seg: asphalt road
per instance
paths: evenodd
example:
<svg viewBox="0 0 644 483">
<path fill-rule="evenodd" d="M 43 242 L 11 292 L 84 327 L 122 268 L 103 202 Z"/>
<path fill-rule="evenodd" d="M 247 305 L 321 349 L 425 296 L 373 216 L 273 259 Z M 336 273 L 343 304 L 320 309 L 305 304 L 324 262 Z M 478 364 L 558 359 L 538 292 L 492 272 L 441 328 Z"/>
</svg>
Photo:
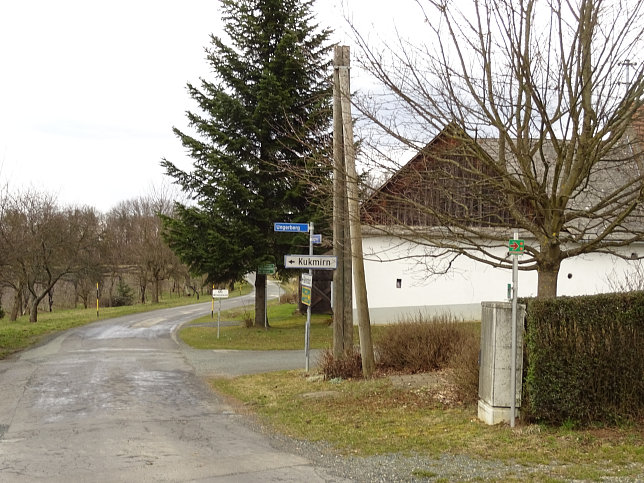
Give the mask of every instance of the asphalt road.
<svg viewBox="0 0 644 483">
<path fill-rule="evenodd" d="M 46 344 L 0 362 L 0 482 L 67 482 L 220 481 L 243 482 L 299 481 L 316 482 L 340 480 L 303 457 L 285 452 L 272 445 L 270 438 L 253 431 L 207 387 L 201 376 L 208 373 L 240 373 L 246 363 L 248 371 L 304 367 L 304 351 L 281 351 L 271 355 L 233 352 L 193 351 L 178 342 L 174 334 L 179 326 L 201 315 L 210 313 L 211 303 L 207 303 L 106 320 L 68 331 Z M 233 304 L 250 303 L 250 297 L 222 300 L 222 309 Z"/>
</svg>

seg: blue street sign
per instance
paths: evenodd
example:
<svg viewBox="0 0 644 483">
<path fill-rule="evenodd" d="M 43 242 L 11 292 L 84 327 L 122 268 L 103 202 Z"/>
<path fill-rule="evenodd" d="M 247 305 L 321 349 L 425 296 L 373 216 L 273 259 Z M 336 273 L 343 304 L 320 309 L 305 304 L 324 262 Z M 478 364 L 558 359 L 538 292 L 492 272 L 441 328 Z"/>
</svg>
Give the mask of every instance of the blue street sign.
<svg viewBox="0 0 644 483">
<path fill-rule="evenodd" d="M 321 244 L 322 242 L 322 235 L 320 234 L 313 234 L 312 237 L 313 244 Z"/>
<path fill-rule="evenodd" d="M 309 223 L 294 223 L 278 222 L 274 222 L 274 232 L 286 232 L 305 233 L 309 232 Z"/>
</svg>

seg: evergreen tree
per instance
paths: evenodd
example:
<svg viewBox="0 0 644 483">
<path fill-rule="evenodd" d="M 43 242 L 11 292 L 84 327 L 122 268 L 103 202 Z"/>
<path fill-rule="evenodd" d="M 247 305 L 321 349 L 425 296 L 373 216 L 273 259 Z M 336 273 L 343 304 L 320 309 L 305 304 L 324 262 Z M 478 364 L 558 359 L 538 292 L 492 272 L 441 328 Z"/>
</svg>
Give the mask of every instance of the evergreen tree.
<svg viewBox="0 0 644 483">
<path fill-rule="evenodd" d="M 325 170 L 315 159 L 322 150 L 330 127 L 330 48 L 327 44 L 330 31 L 317 29 L 312 11 L 313 0 L 221 0 L 227 40 L 213 35 L 207 57 L 215 77 L 213 81 L 202 79 L 199 87 L 188 84 L 189 93 L 198 104 L 199 112 L 187 112 L 190 127 L 196 132 L 192 135 L 173 129 L 194 161 L 193 170 L 186 173 L 164 158 L 162 165 L 195 203 L 189 205 L 177 204 L 174 217 L 164 217 L 165 236 L 173 250 L 195 273 L 208 275 L 209 283 L 236 281 L 262 263 L 280 263 L 285 253 L 304 253 L 307 242 L 302 235 L 273 233 L 273 222 L 282 221 L 298 222 L 322 221 L 314 185 L 293 172 L 317 172 Z M 265 314 L 266 276 L 257 274 L 256 283 L 255 325 L 263 327 Z"/>
</svg>

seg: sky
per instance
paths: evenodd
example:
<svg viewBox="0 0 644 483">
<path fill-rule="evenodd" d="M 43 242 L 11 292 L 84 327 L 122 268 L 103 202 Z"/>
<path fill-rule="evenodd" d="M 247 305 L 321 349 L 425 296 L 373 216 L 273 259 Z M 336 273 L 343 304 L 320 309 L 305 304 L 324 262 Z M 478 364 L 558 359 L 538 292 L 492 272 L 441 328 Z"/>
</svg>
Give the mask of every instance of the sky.
<svg viewBox="0 0 644 483">
<path fill-rule="evenodd" d="M 200 77 L 209 77 L 209 71 L 204 52 L 211 34 L 220 34 L 219 2 L 215 0 L 20 0 L 0 3 L 0 188 L 7 186 L 10 192 L 31 189 L 55 195 L 60 205 L 89 205 L 105 213 L 120 202 L 149 194 L 172 185 L 159 163 L 165 157 L 185 170 L 192 165 L 171 128 L 186 129 L 185 111 L 196 108 L 186 92 L 186 82 L 198 83 Z M 394 10 L 389 0 L 317 0 L 316 7 L 319 24 L 335 28 L 333 41 L 352 46 L 345 17 L 350 17 L 368 32 L 382 32 L 411 23 L 418 11 L 413 0 L 400 0 Z"/>
</svg>

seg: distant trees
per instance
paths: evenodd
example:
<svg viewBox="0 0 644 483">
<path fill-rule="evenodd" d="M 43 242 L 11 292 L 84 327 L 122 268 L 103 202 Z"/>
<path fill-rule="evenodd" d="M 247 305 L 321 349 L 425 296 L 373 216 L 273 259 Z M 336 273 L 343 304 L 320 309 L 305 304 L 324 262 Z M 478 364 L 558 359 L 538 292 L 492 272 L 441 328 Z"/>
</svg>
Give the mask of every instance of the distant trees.
<svg viewBox="0 0 644 483">
<path fill-rule="evenodd" d="M 30 322 L 37 322 L 38 306 L 46 295 L 52 295 L 53 288 L 61 278 L 78 270 L 80 260 L 97 245 L 99 224 L 95 212 L 90 208 L 74 208 L 60 209 L 51 196 L 30 192 L 7 197 L 0 211 L 0 251 L 5 255 L 0 276 L 4 285 L 13 288 L 16 294 L 14 305 L 10 317 L 15 320 L 22 298 L 27 293 L 30 297 Z"/>
<path fill-rule="evenodd" d="M 27 309 L 32 322 L 37 322 L 39 305 L 48 299 L 50 310 L 54 302 L 54 289 L 63 281 L 73 290 L 74 300 L 80 300 L 86 309 L 95 298 L 98 283 L 105 294 L 116 293 L 115 284 L 124 284 L 123 276 L 135 277 L 139 284 L 141 301 L 145 301 L 148 284 L 152 283 L 151 302 L 159 302 L 162 281 L 172 278 L 185 282 L 187 270 L 161 238 L 162 227 L 159 214 L 171 215 L 171 197 L 155 194 L 122 203 L 105 215 L 98 214 L 92 207 L 60 207 L 53 196 L 33 191 L 19 193 L 3 192 L 0 205 L 0 295 L 3 290 L 14 294 L 9 316 L 13 321 Z M 191 280 L 191 292 L 198 289 Z"/>
<path fill-rule="evenodd" d="M 106 229 L 112 252 L 109 258 L 118 262 L 119 266 L 112 269 L 126 269 L 135 274 L 138 280 L 141 303 L 145 303 L 148 283 L 152 282 L 152 303 L 158 303 L 160 294 L 160 282 L 178 271 L 181 263 L 162 238 L 162 223 L 159 215 L 170 216 L 172 212 L 172 201 L 168 198 L 152 195 L 122 202 L 107 214 L 106 221 Z"/>
<path fill-rule="evenodd" d="M 214 75 L 212 80 L 202 79 L 200 86 L 188 85 L 188 91 L 198 107 L 187 115 L 194 134 L 173 130 L 194 160 L 194 170 L 186 172 L 167 160 L 162 163 L 168 173 L 196 203 L 191 205 L 177 204 L 174 217 L 164 216 L 167 240 L 180 259 L 189 265 L 193 273 L 206 274 L 211 283 L 222 283 L 236 280 L 265 262 L 280 263 L 283 255 L 294 249 L 300 251 L 307 245 L 304 236 L 274 234 L 273 222 L 315 222 L 319 226 L 324 224 L 316 202 L 320 194 L 308 180 L 292 174 L 295 169 L 318 174 L 323 169 L 314 156 L 325 144 L 324 136 L 330 132 L 331 108 L 329 30 L 318 30 L 313 18 L 311 0 L 262 1 L 258 0 L 222 0 L 225 38 L 212 35 L 207 58 Z M 266 275 L 258 274 L 256 278 L 255 324 L 263 326 L 265 315 Z"/>
</svg>

